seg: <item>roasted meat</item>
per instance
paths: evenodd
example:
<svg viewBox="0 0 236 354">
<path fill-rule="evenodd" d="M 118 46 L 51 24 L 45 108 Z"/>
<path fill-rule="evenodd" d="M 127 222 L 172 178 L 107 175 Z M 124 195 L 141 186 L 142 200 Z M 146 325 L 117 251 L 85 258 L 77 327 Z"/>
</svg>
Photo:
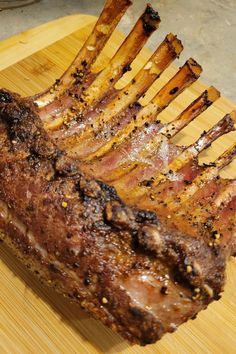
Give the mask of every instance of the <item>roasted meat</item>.
<svg viewBox="0 0 236 354">
<path fill-rule="evenodd" d="M 48 90 L 33 97 L 24 98 L 5 89 L 0 89 L 0 221 L 1 237 L 15 253 L 41 280 L 79 304 L 91 314 L 132 343 L 144 345 L 157 341 L 165 332 L 173 332 L 182 323 L 195 316 L 211 302 L 219 299 L 225 282 L 225 266 L 229 257 L 236 254 L 235 222 L 236 210 L 236 180 L 220 178 L 219 172 L 234 159 L 236 152 L 235 144 L 210 164 L 199 165 L 197 156 L 220 136 L 235 130 L 236 112 L 230 112 L 208 131 L 204 131 L 197 141 L 188 146 L 178 146 L 173 143 L 174 136 L 218 99 L 220 94 L 213 86 L 207 89 L 176 118 L 168 123 L 162 123 L 157 117 L 179 94 L 197 80 L 201 72 L 201 66 L 191 57 L 145 106 L 140 104 L 139 99 L 178 55 L 184 49 L 179 39 L 170 32 L 143 67 L 125 87 L 118 89 L 114 86 L 126 71 L 131 70 L 131 64 L 152 33 L 160 24 L 159 14 L 148 5 L 131 32 L 105 68 L 98 72 L 93 69 L 93 65 L 121 17 L 130 4 L 130 0 L 108 1 L 92 32 L 70 67 Z"/>
</svg>

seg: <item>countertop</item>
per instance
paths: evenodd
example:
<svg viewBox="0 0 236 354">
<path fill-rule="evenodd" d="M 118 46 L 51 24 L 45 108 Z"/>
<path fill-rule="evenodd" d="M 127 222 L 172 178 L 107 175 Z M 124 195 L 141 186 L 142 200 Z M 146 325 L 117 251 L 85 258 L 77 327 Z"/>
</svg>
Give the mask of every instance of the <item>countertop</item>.
<svg viewBox="0 0 236 354">
<path fill-rule="evenodd" d="M 203 0 L 148 0 L 158 10 L 162 19 L 161 28 L 152 36 L 147 45 L 150 49 L 154 49 L 162 39 L 169 32 L 176 33 L 183 41 L 185 49 L 179 62 L 180 65 L 190 56 L 196 59 L 203 67 L 204 71 L 202 75 L 202 80 L 206 83 L 215 86 L 228 98 L 236 102 L 236 49 L 235 45 L 236 31 L 236 0 L 211 0 L 207 1 Z M 0 41 L 15 34 L 51 20 L 74 13 L 83 13 L 95 15 L 99 14 L 103 6 L 104 0 L 95 0 L 91 1 L 85 0 L 42 0 L 39 2 L 25 7 L 9 10 L 4 10 L 0 12 Z M 145 1 L 141 0 L 133 0 L 134 3 L 122 20 L 119 29 L 126 33 L 141 12 L 145 5 Z"/>
</svg>

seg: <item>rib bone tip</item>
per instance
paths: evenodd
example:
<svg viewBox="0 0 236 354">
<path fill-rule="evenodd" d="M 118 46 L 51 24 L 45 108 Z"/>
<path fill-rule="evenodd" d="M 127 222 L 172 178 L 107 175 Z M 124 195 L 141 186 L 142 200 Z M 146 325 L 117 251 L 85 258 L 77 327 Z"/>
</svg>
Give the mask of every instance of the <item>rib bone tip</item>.
<svg viewBox="0 0 236 354">
<path fill-rule="evenodd" d="M 236 122 L 236 110 L 233 110 L 230 114 L 231 117 L 235 124 Z M 235 126 L 235 128 L 236 128 L 236 127 Z"/>
<path fill-rule="evenodd" d="M 207 90 L 208 98 L 207 96 L 208 101 L 213 102 L 217 100 L 221 95 L 219 90 L 217 90 L 214 86 L 210 86 Z"/>
<path fill-rule="evenodd" d="M 168 44 L 173 51 L 174 49 L 174 53 L 175 52 L 177 56 L 182 52 L 183 48 L 184 48 L 182 43 L 180 39 L 178 39 L 177 35 L 172 34 L 174 33 L 168 33 L 166 37 L 166 42 L 167 40 Z"/>
<path fill-rule="evenodd" d="M 197 78 L 199 77 L 202 72 L 203 69 L 202 68 L 197 62 L 197 61 L 192 58 L 189 58 L 186 63 Z"/>
<path fill-rule="evenodd" d="M 155 9 L 154 11 L 154 9 L 150 3 L 147 3 L 143 16 L 147 16 L 147 18 L 148 22 L 152 22 L 153 21 L 152 25 L 156 26 L 155 25 L 155 21 L 156 23 L 157 27 L 161 21 L 159 14 Z"/>
</svg>

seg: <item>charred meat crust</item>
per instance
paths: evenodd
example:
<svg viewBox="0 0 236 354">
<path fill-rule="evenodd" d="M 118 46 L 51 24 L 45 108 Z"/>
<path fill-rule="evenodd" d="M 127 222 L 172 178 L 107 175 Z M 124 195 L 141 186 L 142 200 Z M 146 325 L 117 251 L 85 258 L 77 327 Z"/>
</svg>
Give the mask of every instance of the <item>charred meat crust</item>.
<svg viewBox="0 0 236 354">
<path fill-rule="evenodd" d="M 160 20 L 160 17 L 157 11 L 156 11 L 152 8 L 150 4 L 148 4 L 144 13 L 141 18 L 142 20 L 143 27 L 146 32 L 149 33 L 153 32 L 156 28 L 158 22 L 159 24 Z"/>
<path fill-rule="evenodd" d="M 36 108 L 29 99 L 24 99 L 3 89 L 0 93 L 0 107 L 1 141 L 8 142 L 0 156 L 0 171 L 1 228 L 10 247 L 21 254 L 24 261 L 40 274 L 43 280 L 53 284 L 57 290 L 69 297 L 114 330 L 120 333 L 131 342 L 145 344 L 152 343 L 159 339 L 164 333 L 173 331 L 177 325 L 196 315 L 199 310 L 218 297 L 224 283 L 225 260 L 223 251 L 213 252 L 203 240 L 178 232 L 170 232 L 155 213 L 127 206 L 118 196 L 114 187 L 86 176 L 78 167 L 75 161 L 66 156 L 66 152 L 57 149 L 44 130 Z M 174 326 L 171 319 L 163 317 L 161 305 L 154 310 L 136 301 L 132 296 L 135 287 L 143 276 L 155 284 L 158 297 L 169 306 L 168 297 L 172 297 L 179 305 Z M 161 283 L 164 277 L 169 281 Z M 11 154 L 11 160 L 5 157 Z"/>
<path fill-rule="evenodd" d="M 37 114 L 36 108 L 31 100 L 23 99 L 19 99 L 19 95 L 11 93 L 5 90 L 1 90 L 0 97 L 4 97 L 0 101 L 0 108 L 1 120 L 6 123 L 7 127 L 8 136 L 13 145 L 18 145 L 24 147 L 25 152 L 27 151 L 33 155 L 44 157 L 50 157 L 57 153 L 55 148 L 42 127 L 41 122 Z"/>
</svg>

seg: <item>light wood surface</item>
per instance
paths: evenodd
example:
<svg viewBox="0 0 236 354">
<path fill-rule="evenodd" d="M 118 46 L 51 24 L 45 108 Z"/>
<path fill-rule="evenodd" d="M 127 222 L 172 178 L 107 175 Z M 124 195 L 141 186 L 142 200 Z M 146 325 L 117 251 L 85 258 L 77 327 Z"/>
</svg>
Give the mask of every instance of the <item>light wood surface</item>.
<svg viewBox="0 0 236 354">
<path fill-rule="evenodd" d="M 98 322 L 90 318 L 78 308 L 56 294 L 50 289 L 44 288 L 37 281 L 15 258 L 1 243 L 0 248 L 0 353 L 48 353 L 121 353 L 125 354 L 138 353 L 186 354 L 197 353 L 232 354 L 236 353 L 236 298 L 234 286 L 236 279 L 236 264 L 235 259 L 230 260 L 227 269 L 227 283 L 221 300 L 210 305 L 208 309 L 200 313 L 197 319 L 181 326 L 175 334 L 167 335 L 158 343 L 144 348 L 136 346 L 131 347 L 117 335 L 113 333 Z M 91 29 L 94 20 L 92 16 L 76 15 L 54 21 L 20 34 L 1 43 L 0 48 L 0 87 L 5 87 L 25 95 L 33 94 L 45 88 L 57 78 L 69 64 Z M 203 130 L 208 128 L 226 113 L 236 108 L 235 104 L 221 98 L 194 122 L 179 135 L 175 141 L 188 143 L 198 136 Z M 197 82 L 177 99 L 160 117 L 165 120 L 169 120 L 175 116 L 195 98 L 206 87 L 201 83 Z M 235 133 L 231 133 L 218 140 L 207 153 L 201 154 L 204 159 L 213 159 L 234 142 L 236 137 Z M 111 43 L 106 46 L 99 64 L 105 65 L 108 57 L 112 55 L 123 38 L 121 34 L 116 32 L 112 37 Z M 147 50 L 143 50 L 135 62 L 132 73 L 127 73 L 119 84 L 124 84 L 142 64 L 150 54 Z M 152 88 L 145 99 L 149 97 L 177 71 L 173 65 L 162 76 Z M 235 177 L 235 163 L 224 171 L 224 177 Z"/>
</svg>

